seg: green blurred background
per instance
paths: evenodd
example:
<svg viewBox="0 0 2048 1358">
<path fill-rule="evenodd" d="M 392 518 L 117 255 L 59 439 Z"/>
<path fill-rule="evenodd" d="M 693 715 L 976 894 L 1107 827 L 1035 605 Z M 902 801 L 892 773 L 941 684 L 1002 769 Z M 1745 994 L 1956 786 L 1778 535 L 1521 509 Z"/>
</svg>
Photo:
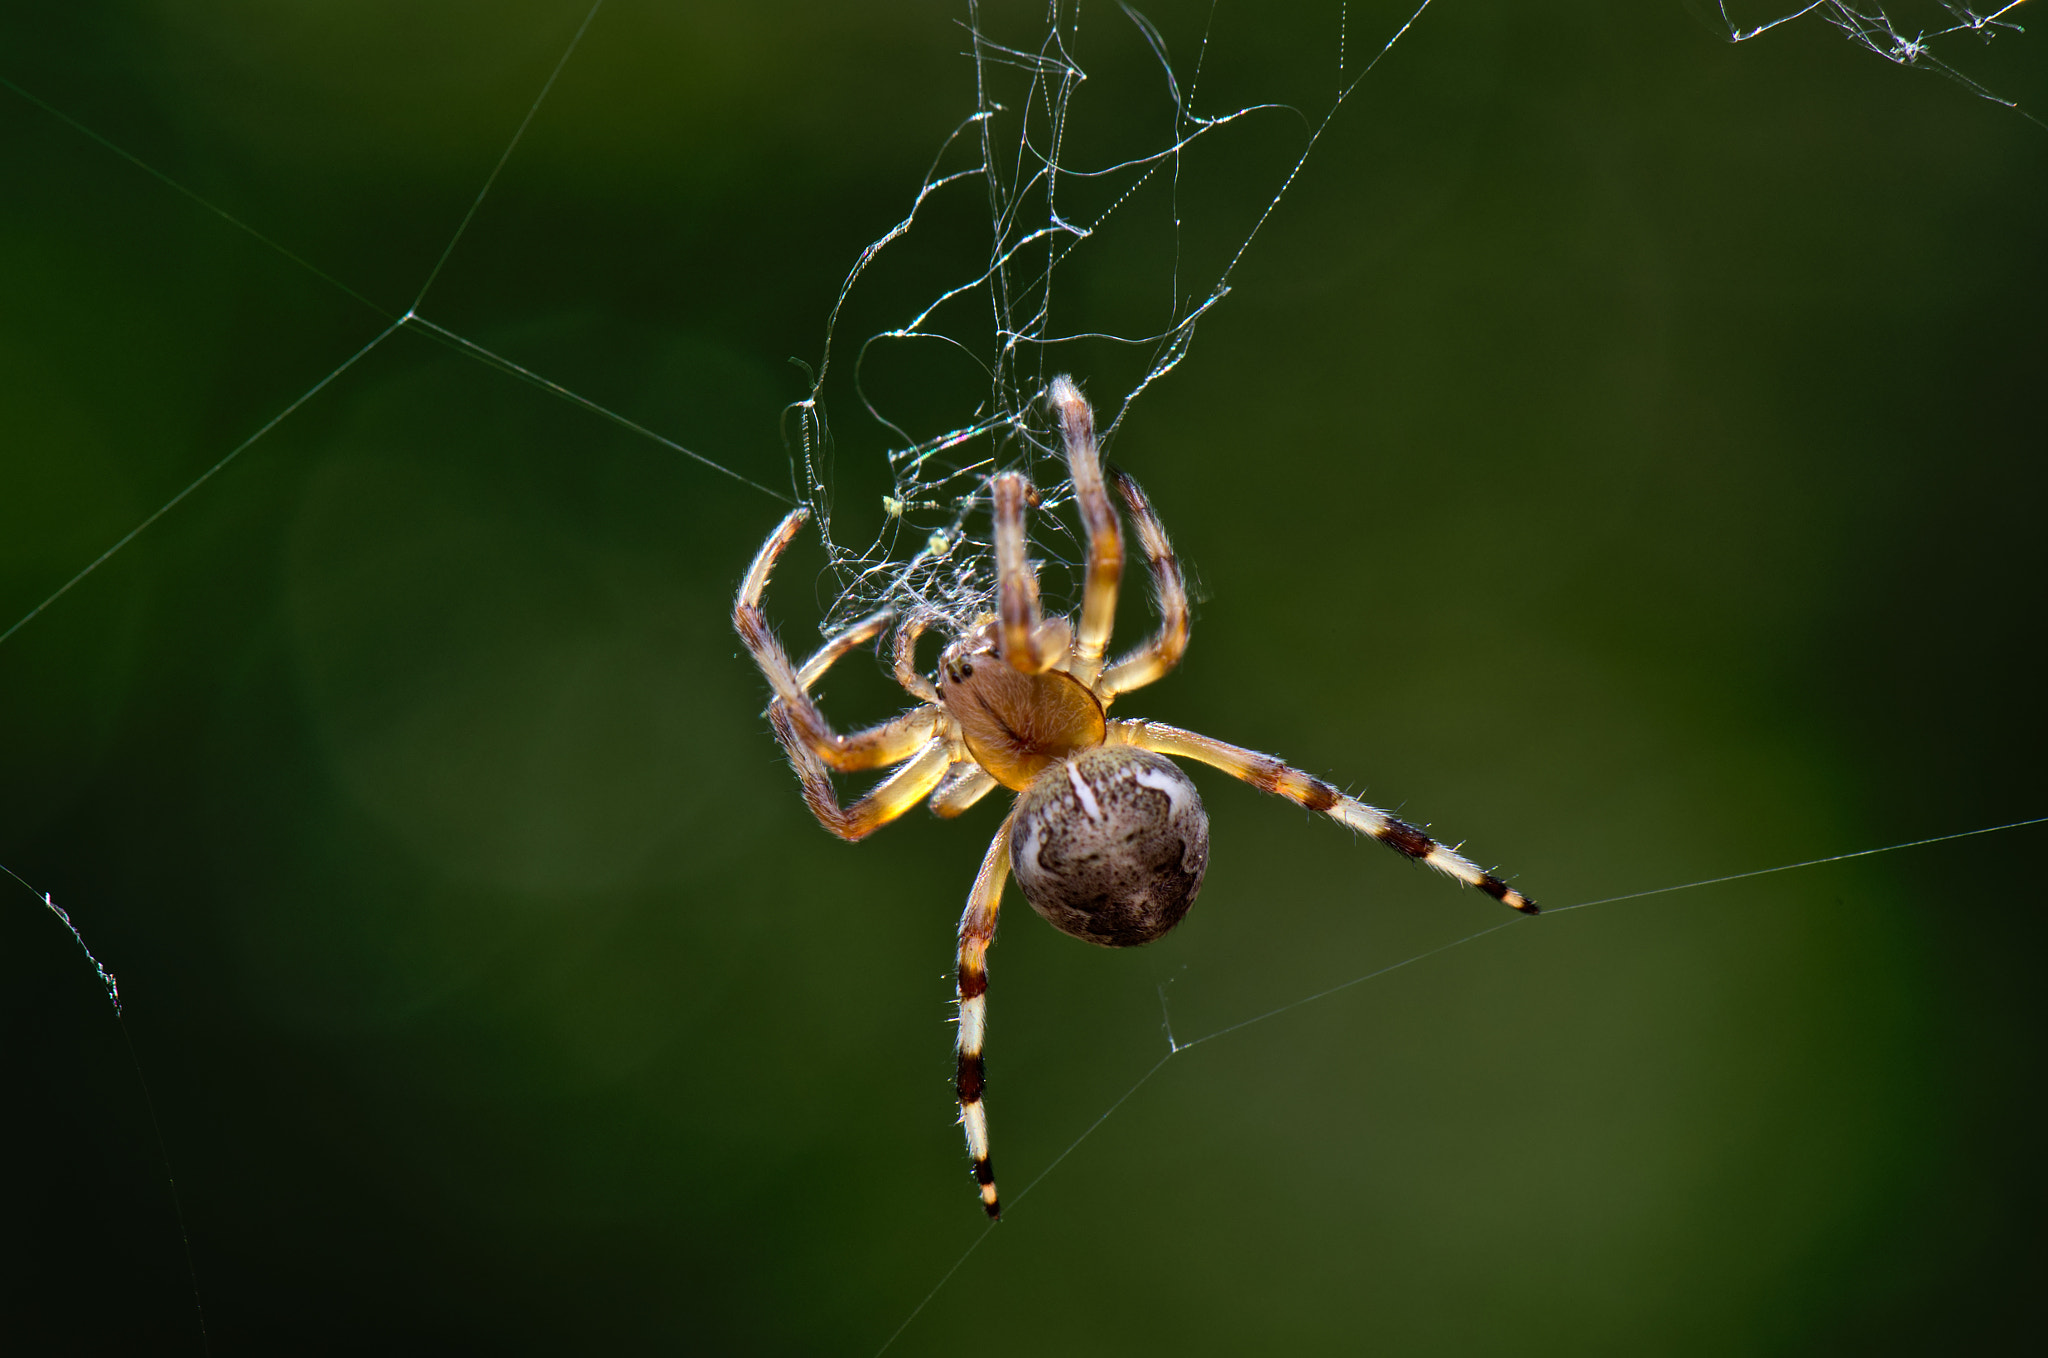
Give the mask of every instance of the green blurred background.
<svg viewBox="0 0 2048 1358">
<path fill-rule="evenodd" d="M 26 890 L 0 892 L 9 1166 L 0 1323 L 12 1352 L 198 1352 L 169 1159 L 214 1350 L 873 1352 L 982 1233 L 951 1107 L 951 930 L 1000 803 L 946 825 L 921 813 L 856 847 L 814 827 L 760 715 L 765 688 L 728 631 L 730 593 L 779 503 L 409 330 L 383 343 L 0 649 L 0 860 L 66 907 L 123 986 L 119 1024 L 70 938 Z M 1187 668 L 1125 706 L 1293 758 L 1439 829 L 1555 906 L 2040 815 L 2045 131 L 1934 76 L 1892 68 L 1810 21 L 1733 48 L 1683 6 L 1439 0 L 1342 113 L 1177 371 L 1133 408 L 1112 453 L 1146 481 L 1201 589 Z M 1500 912 L 1291 807 L 1199 773 L 1215 826 L 1203 903 L 1173 938 L 1138 953 L 1089 950 L 1012 906 L 993 960 L 990 1110 L 1009 1213 L 896 1342 L 912 1353 L 1980 1351 L 2039 1312 L 2042 1219 L 2039 827 L 1525 922 L 1182 1053 L 1118 1105 L 1175 1037 L 1190 1040 L 1491 926 Z M 769 487 L 790 484 L 780 421 L 854 254 L 898 218 L 973 88 L 957 6 L 609 2 L 434 284 L 426 316 Z M 12 93 L 0 90 L 0 623 L 10 623 L 384 328 L 383 317 Z M 395 314 L 410 302 L 580 21 L 579 3 L 210 3 L 0 10 L 0 73 Z M 1329 102 L 1341 16 L 1350 68 L 1404 17 L 1387 4 L 1251 6 L 1220 7 L 1214 99 Z M 1185 203 L 1190 254 L 1237 237 L 1301 145 L 1303 122 L 1277 116 L 1226 140 Z M 1160 118 L 1161 82 L 1115 9 L 1092 5 L 1091 128 Z M 1942 49 L 1993 90 L 2048 109 L 2048 34 Z M 793 646 L 816 636 L 815 554 L 791 562 L 771 602 Z M 1107 251 L 1071 266 L 1075 296 L 1113 301 L 1138 266 Z M 827 694 L 848 719 L 888 711 L 888 689 L 859 662 Z M 1150 7 L 1185 77 L 1206 7 Z M 842 476 L 871 476 L 881 443 L 840 408 Z M 908 268 L 863 295 L 886 318 L 935 290 Z M 1027 37 L 1036 5 L 988 17 Z"/>
</svg>

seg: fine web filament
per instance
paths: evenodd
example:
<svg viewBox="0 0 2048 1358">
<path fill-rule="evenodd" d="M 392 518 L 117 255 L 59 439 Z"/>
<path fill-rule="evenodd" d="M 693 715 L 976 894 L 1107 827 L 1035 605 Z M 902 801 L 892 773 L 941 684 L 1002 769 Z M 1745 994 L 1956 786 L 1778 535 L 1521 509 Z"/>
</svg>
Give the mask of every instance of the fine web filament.
<svg viewBox="0 0 2048 1358">
<path fill-rule="evenodd" d="M 310 275 L 383 316 L 390 323 L 190 481 L 0 633 L 2 645 L 191 495 L 402 328 L 414 327 L 438 343 L 720 473 L 783 504 L 791 503 L 790 497 L 760 484 L 735 470 L 421 316 L 417 309 L 449 260 L 575 50 L 602 7 L 603 0 L 595 1 L 536 95 L 404 314 L 394 315 L 367 296 L 132 153 L 88 125 L 2 75 L 0 85 L 245 234 Z"/>
<path fill-rule="evenodd" d="M 186 198 L 193 201 L 311 275 L 376 312 L 388 324 L 249 435 L 217 459 L 0 634 L 0 646 L 208 482 L 402 328 L 413 329 L 466 356 L 695 461 L 778 502 L 790 503 L 790 497 L 750 478 L 564 386 L 419 315 L 417 310 L 447 265 L 572 55 L 602 8 L 602 0 L 597 0 L 586 14 L 451 235 L 422 282 L 412 304 L 403 314 L 395 315 L 339 279 L 168 176 L 58 108 L 1 76 L 0 84 Z M 898 482 L 897 500 L 908 507 L 930 502 L 940 492 L 934 489 L 961 475 L 971 484 L 985 479 L 989 460 L 970 458 L 961 466 L 943 466 L 942 455 L 971 440 L 1022 428 L 1035 387 L 1027 364 L 992 383 L 1003 399 L 996 414 L 985 414 L 939 437 L 916 442 L 895 454 L 911 471 Z M 1228 291 L 1231 274 L 1292 185 L 1340 106 L 1432 3 L 1425 0 L 1378 53 L 1343 86 L 1274 196 L 1213 284 L 1169 326 L 1130 342 L 1154 345 L 1154 359 L 1150 371 L 1122 399 L 1117 419 L 1149 385 L 1172 369 L 1186 353 L 1195 321 L 1203 317 Z M 1012 1208 L 1032 1193 L 1173 1058 L 1183 1052 L 1243 1030 L 1490 935 L 1523 920 L 1511 918 L 1186 1041 L 1168 1038 L 1168 1049 L 1010 1199 Z M 1995 825 L 1587 901 L 1546 908 L 1553 915 L 1606 905 L 2043 824 L 2048 816 Z M 972 281 L 981 284 L 1001 270 L 1024 262 L 1030 249 L 1043 248 L 1042 276 L 1046 287 L 1066 252 L 1080 247 L 1088 229 L 1101 226 L 1098 218 L 1085 229 L 1031 231 L 1010 239 L 995 252 L 987 273 Z M 857 581 L 841 597 L 845 609 L 867 607 L 865 591 L 892 589 L 907 576 L 883 565 L 871 552 L 845 554 L 842 562 L 855 570 Z M 113 976 L 93 953 L 72 917 L 56 905 L 50 894 L 38 890 L 2 864 L 0 869 L 39 899 L 64 924 L 100 978 L 119 1021 L 121 1014 L 120 994 Z M 1873 30 L 1866 36 L 1851 31 L 1850 36 L 1892 60 L 1938 70 L 1982 98 L 2017 108 L 2011 101 L 2000 99 L 1928 56 L 1923 46 L 1881 50 Z M 1010 343 L 1005 353 L 1020 355 L 1025 337 L 1034 336 L 1040 345 L 1079 338 L 1030 327 L 1040 314 L 1026 306 L 1024 324 L 1017 325 L 1005 317 Z M 984 1229 L 883 1345 L 886 1350 L 950 1281 L 987 1236 Z M 1793 19 L 1824 9 L 1856 14 L 1845 5 L 1816 5 L 1738 34 L 1731 22 L 1731 38 L 1746 40 Z M 1971 29 L 1981 34 L 1989 27 L 2003 27 L 2002 16 L 2018 6 L 2018 0 L 1986 16 L 1972 15 L 1949 32 Z M 1184 136 L 1178 129 L 1168 153 L 1176 156 L 1193 136 L 1252 111 L 1245 109 L 1202 121 L 1198 132 Z M 873 338 L 916 338 L 931 307 L 902 328 Z M 949 521 L 957 534 L 974 504 L 971 500 L 948 506 Z M 814 497 L 829 496 L 829 488 L 820 477 L 800 489 Z M 935 166 L 927 191 L 946 183 Z M 930 539 L 911 533 L 902 540 L 925 545 Z M 176 1187 L 165 1164 L 165 1176 L 175 1202 Z M 885 553 L 896 546 L 895 538 L 878 544 Z M 193 1268 L 189 1238 L 185 1244 L 187 1268 Z M 196 1272 L 193 1281 L 194 1304 L 200 1303 Z M 927 556 L 942 562 L 947 553 L 927 551 Z M 1338 68 L 1345 73 L 1341 35 Z M 975 131 L 986 134 L 988 123 L 985 117 Z M 1014 204 L 1018 182 L 1012 181 L 1010 204 Z M 153 1101 L 150 1108 L 151 1126 L 156 1127 Z M 185 1228 L 181 1209 L 178 1222 L 182 1236 Z M 136 1062 L 136 1077 L 142 1082 L 140 1062 Z M 158 1151 L 163 1152 L 162 1136 L 158 1133 Z"/>
<path fill-rule="evenodd" d="M 1773 866 L 1546 908 L 1541 916 L 1511 916 L 1494 924 L 1185 1041 L 1176 1040 L 1166 1024 L 1168 1048 L 1008 1201 L 1004 1220 L 1014 1219 L 1016 1205 L 1038 1187 L 1174 1058 L 1187 1051 L 1244 1030 L 1515 926 L 1539 926 L 1540 920 L 1601 905 L 1609 905 L 1992 834 L 2048 823 L 2047 815 Z M 889 1349 L 1002 1222 L 988 1222 L 877 1350 L 877 1355 Z"/>
<path fill-rule="evenodd" d="M 107 996 L 139 1092 L 178 1234 L 181 1251 L 203 1353 L 212 1353 L 205 1309 L 189 1228 L 155 1102 L 122 1007 L 117 979 L 95 954 L 69 912 L 55 903 L 52 892 L 40 891 L 8 865 L 0 863 L 0 871 L 40 900 L 48 912 L 64 926 L 96 973 Z"/>
</svg>

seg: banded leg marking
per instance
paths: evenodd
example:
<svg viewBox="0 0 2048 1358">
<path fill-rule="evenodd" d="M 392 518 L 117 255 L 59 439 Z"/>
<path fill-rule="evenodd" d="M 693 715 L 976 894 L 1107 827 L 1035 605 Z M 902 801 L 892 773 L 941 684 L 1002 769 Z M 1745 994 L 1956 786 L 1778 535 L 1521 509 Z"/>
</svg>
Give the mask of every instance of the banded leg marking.
<svg viewBox="0 0 2048 1358">
<path fill-rule="evenodd" d="M 1189 643 L 1191 624 L 1189 600 L 1184 576 L 1168 536 L 1151 503 L 1135 479 L 1120 471 L 1114 473 L 1114 481 L 1132 516 L 1156 594 L 1161 620 L 1160 629 L 1153 638 L 1114 664 L 1097 687 L 1105 705 L 1119 695 L 1157 681 L 1180 663 Z"/>
<path fill-rule="evenodd" d="M 1000 898 L 1009 872 L 1009 844 L 1014 812 L 1003 823 L 990 844 L 960 922 L 957 983 L 958 1012 L 956 1092 L 973 1173 L 985 1211 L 993 1219 L 1001 1216 L 990 1156 L 990 1140 L 983 1097 L 986 1083 L 983 1054 L 986 1031 L 987 952 L 995 931 Z"/>
<path fill-rule="evenodd" d="M 1329 784 L 1272 757 L 1162 723 L 1140 720 L 1110 722 L 1109 739 L 1171 756 L 1185 757 L 1215 767 L 1266 792 L 1277 794 L 1368 835 L 1409 858 L 1452 877 L 1526 914 L 1540 913 L 1537 905 L 1518 891 L 1414 826 L 1340 792 Z"/>
<path fill-rule="evenodd" d="M 1002 659 L 1021 672 L 1033 675 L 1045 667 L 1035 644 L 1043 620 L 1038 581 L 1027 560 L 1026 505 L 1036 495 L 1027 479 L 1017 472 L 1006 472 L 995 477 L 992 484 L 995 549 L 998 577 L 999 648 Z"/>
<path fill-rule="evenodd" d="M 1047 395 L 1057 414 L 1077 504 L 1085 530 L 1088 560 L 1079 628 L 1071 672 L 1084 683 L 1092 685 L 1102 672 L 1104 654 L 1112 632 L 1124 558 L 1122 538 L 1116 511 L 1106 492 L 1091 408 L 1070 377 L 1063 375 L 1053 378 Z"/>
</svg>

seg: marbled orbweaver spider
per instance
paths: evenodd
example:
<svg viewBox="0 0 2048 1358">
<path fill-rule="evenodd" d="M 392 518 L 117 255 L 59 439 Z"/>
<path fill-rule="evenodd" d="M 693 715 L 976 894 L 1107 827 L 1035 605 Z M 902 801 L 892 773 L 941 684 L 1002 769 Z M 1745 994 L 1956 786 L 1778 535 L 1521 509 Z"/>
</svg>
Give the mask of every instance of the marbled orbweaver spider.
<svg viewBox="0 0 2048 1358">
<path fill-rule="evenodd" d="M 1005 471 L 991 481 L 998 609 L 943 649 L 934 678 L 917 672 L 915 646 L 932 619 L 914 616 L 895 625 L 893 676 L 920 706 L 872 727 L 842 736 L 828 722 L 808 692 L 832 664 L 898 621 L 880 613 L 833 635 L 802 666 L 794 665 L 767 625 L 760 603 L 775 563 L 809 516 L 803 507 L 786 516 L 760 549 L 737 594 L 734 627 L 775 692 L 767 714 L 818 822 L 841 839 L 859 840 L 927 799 L 936 816 L 957 817 L 999 784 L 1021 794 L 987 850 L 958 929 L 957 1095 L 974 1176 L 989 1217 L 1000 1215 L 983 1100 L 988 950 L 1005 881 L 1013 870 L 1028 903 L 1060 931 L 1106 947 L 1134 946 L 1160 938 L 1182 919 L 1199 891 L 1208 857 L 1207 816 L 1194 785 L 1167 755 L 1193 759 L 1323 814 L 1523 912 L 1538 912 L 1530 899 L 1417 828 L 1277 759 L 1158 722 L 1106 718 L 1115 698 L 1159 679 L 1181 660 L 1191 633 L 1187 588 L 1165 531 L 1137 482 L 1119 471 L 1111 477 L 1135 527 L 1157 595 L 1162 623 L 1155 637 L 1114 663 L 1105 663 L 1124 558 L 1121 525 L 1105 484 L 1091 410 L 1073 381 L 1061 375 L 1048 386 L 1086 539 L 1086 586 L 1077 618 L 1045 617 L 1026 547 L 1025 513 L 1034 493 L 1023 474 Z M 895 771 L 848 807 L 840 806 L 829 775 L 893 766 Z"/>
</svg>

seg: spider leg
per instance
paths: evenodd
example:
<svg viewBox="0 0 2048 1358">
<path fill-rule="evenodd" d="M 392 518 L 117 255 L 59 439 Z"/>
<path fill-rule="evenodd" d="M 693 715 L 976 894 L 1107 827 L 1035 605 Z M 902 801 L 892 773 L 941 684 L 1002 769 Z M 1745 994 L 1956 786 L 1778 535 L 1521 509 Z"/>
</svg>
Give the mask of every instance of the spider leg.
<svg viewBox="0 0 2048 1358">
<path fill-rule="evenodd" d="M 1277 794 L 1368 835 L 1400 853 L 1479 890 L 1524 913 L 1538 914 L 1538 906 L 1518 891 L 1408 823 L 1337 791 L 1334 787 L 1272 757 L 1162 723 L 1143 720 L 1110 721 L 1108 741 L 1191 759 L 1215 767 L 1264 791 Z"/>
<path fill-rule="evenodd" d="M 1035 647 L 1045 669 L 1070 672 L 1074 658 L 1072 625 L 1067 618 L 1055 615 L 1047 618 L 1039 625 L 1034 638 Z"/>
<path fill-rule="evenodd" d="M 999 785 L 995 777 L 970 757 L 961 757 L 931 796 L 930 809 L 935 816 L 949 819 L 961 815 Z"/>
<path fill-rule="evenodd" d="M 769 718 L 799 779 L 804 799 L 815 818 L 829 832 L 847 841 L 857 841 L 906 813 L 937 787 L 954 761 L 948 739 L 934 736 L 887 777 L 850 805 L 840 807 L 825 760 L 794 731 L 793 709 L 778 701 L 770 706 Z"/>
<path fill-rule="evenodd" d="M 926 706 L 846 736 L 836 732 L 807 692 L 831 664 L 865 640 L 871 640 L 886 622 L 884 614 L 866 619 L 827 641 L 801 668 L 794 665 L 766 622 L 761 602 L 775 563 L 807 519 L 810 511 L 801 507 L 787 515 L 763 544 L 745 576 L 734 605 L 734 628 L 777 695 L 771 706 L 788 712 L 787 722 L 776 727 L 786 746 L 795 739 L 835 771 L 852 772 L 895 764 L 916 754 L 937 728 L 940 714 L 936 706 Z"/>
<path fill-rule="evenodd" d="M 796 669 L 799 687 L 808 692 L 832 665 L 855 649 L 873 640 L 893 618 L 893 610 L 884 610 L 845 628 L 829 638 Z"/>
<path fill-rule="evenodd" d="M 1130 511 L 1155 589 L 1161 618 L 1160 630 L 1151 640 L 1114 663 L 1095 687 L 1105 706 L 1118 695 L 1151 684 L 1179 664 L 1190 638 L 1190 607 L 1185 580 L 1169 538 L 1151 504 L 1135 479 L 1118 470 L 1112 475 Z"/>
<path fill-rule="evenodd" d="M 898 628 L 893 638 L 892 659 L 892 672 L 899 685 L 913 697 L 934 704 L 939 703 L 939 695 L 935 687 L 916 667 L 915 652 L 919 640 L 935 619 L 932 614 L 922 612 L 912 616 Z"/>
<path fill-rule="evenodd" d="M 1027 503 L 1037 497 L 1028 480 L 1020 473 L 1004 472 L 992 482 L 995 549 L 998 574 L 999 651 L 1002 659 L 1020 672 L 1034 675 L 1046 667 L 1037 643 L 1043 617 L 1038 580 L 1027 559 L 1025 517 Z"/>
<path fill-rule="evenodd" d="M 1084 683 L 1092 686 L 1102 671 L 1104 655 L 1111 635 L 1124 558 L 1118 516 L 1105 488 L 1092 410 L 1070 377 L 1054 377 L 1047 396 L 1057 411 L 1071 479 L 1086 535 L 1088 562 L 1078 635 L 1071 672 Z"/>
<path fill-rule="evenodd" d="M 982 1097 L 985 1085 L 983 1051 L 986 1023 L 986 953 L 995 932 L 1000 899 L 1009 871 L 1009 846 L 1014 810 L 997 832 L 982 863 L 959 926 L 957 990 L 959 1007 L 957 1093 L 969 1156 L 985 1210 L 992 1219 L 1001 1214 L 990 1158 L 990 1142 Z"/>
</svg>

